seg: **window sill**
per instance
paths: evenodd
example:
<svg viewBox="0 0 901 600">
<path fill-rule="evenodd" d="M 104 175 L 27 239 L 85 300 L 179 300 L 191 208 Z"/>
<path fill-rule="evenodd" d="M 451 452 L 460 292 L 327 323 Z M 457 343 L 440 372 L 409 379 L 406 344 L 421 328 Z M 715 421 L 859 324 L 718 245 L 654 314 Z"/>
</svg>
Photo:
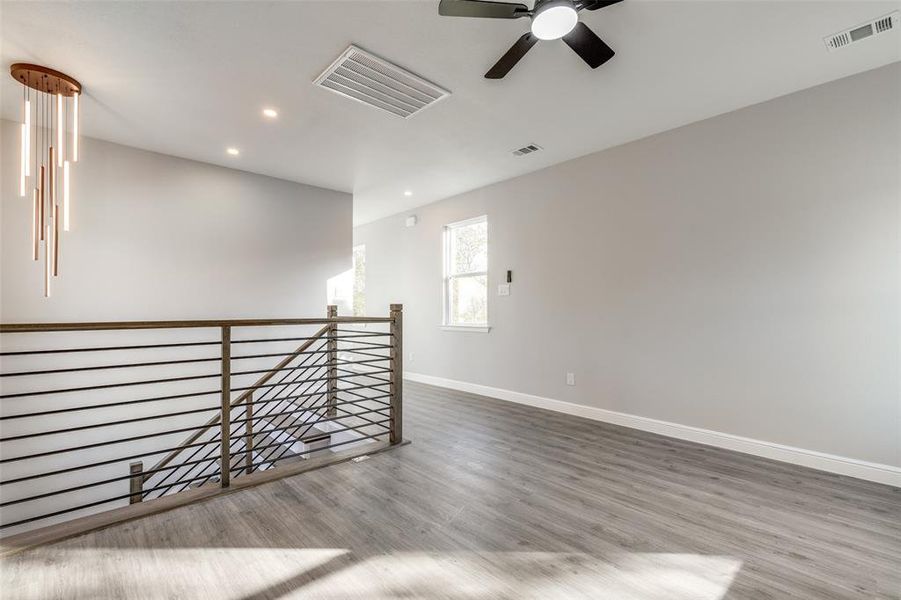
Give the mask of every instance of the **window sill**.
<svg viewBox="0 0 901 600">
<path fill-rule="evenodd" d="M 483 333 L 487 333 L 491 330 L 490 326 L 483 326 L 447 325 L 443 325 L 439 328 L 444 331 L 456 331 L 460 332 Z"/>
</svg>

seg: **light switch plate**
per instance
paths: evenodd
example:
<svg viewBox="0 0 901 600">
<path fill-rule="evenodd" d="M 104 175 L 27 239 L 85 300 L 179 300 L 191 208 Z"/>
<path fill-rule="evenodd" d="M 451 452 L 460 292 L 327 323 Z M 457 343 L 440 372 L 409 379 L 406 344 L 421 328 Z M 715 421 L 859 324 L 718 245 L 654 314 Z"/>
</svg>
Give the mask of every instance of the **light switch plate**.
<svg viewBox="0 0 901 600">
<path fill-rule="evenodd" d="M 498 287 L 498 296 L 509 296 L 510 294 L 510 285 L 508 284 L 499 284 Z"/>
</svg>

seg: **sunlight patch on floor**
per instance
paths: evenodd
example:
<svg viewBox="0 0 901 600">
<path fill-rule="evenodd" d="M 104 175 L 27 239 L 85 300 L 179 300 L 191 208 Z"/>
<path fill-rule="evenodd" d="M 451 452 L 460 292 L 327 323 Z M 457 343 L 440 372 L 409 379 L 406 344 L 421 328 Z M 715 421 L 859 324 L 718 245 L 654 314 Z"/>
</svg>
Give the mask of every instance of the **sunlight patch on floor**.
<svg viewBox="0 0 901 600">
<path fill-rule="evenodd" d="M 274 583 L 291 579 L 313 570 L 349 552 L 342 549 L 197 548 L 120 549 L 116 548 L 62 549 L 49 547 L 0 560 L 0 586 L 3 597 L 21 600 L 42 600 L 59 597 L 59 590 L 66 590 L 65 597 L 96 600 L 135 598 L 147 599 L 194 598 L 238 599 L 247 597 Z"/>
<path fill-rule="evenodd" d="M 69 598 L 214 598 L 239 600 L 255 598 L 314 598 L 324 600 L 344 600 L 353 597 L 381 600 L 401 598 L 436 598 L 459 600 L 508 598 L 519 600 L 562 598 L 614 598 L 618 600 L 722 600 L 742 562 L 727 556 L 655 553 L 622 553 L 601 557 L 580 553 L 523 552 L 408 552 L 361 557 L 343 549 L 200 548 L 164 549 L 60 549 L 42 548 L 39 558 L 28 553 L 3 560 L 0 580 L 5 594 L 24 600 L 35 600 L 52 597 L 57 589 L 77 590 Z"/>
<path fill-rule="evenodd" d="M 684 554 L 640 553 L 601 558 L 579 553 L 508 552 L 429 552 L 381 555 L 360 561 L 283 596 L 287 598 L 315 598 L 327 600 L 348 598 L 368 586 L 366 597 L 373 600 L 401 598 L 444 598 L 456 600 L 508 598 L 521 600 L 559 598 L 614 598 L 618 600 L 719 600 L 724 597 L 733 579 L 741 567 L 741 561 L 730 557 Z"/>
</svg>

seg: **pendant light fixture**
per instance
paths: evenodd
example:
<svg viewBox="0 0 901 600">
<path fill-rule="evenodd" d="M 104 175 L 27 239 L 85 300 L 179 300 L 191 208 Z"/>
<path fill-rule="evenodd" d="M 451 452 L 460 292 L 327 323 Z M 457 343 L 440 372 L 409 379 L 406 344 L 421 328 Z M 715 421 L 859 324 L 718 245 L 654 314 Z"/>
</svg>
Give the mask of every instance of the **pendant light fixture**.
<svg viewBox="0 0 901 600">
<path fill-rule="evenodd" d="M 31 247 L 33 260 L 38 261 L 43 251 L 44 296 L 49 298 L 51 291 L 51 278 L 59 275 L 60 231 L 69 231 L 71 205 L 70 182 L 71 163 L 78 162 L 79 98 L 83 90 L 80 83 L 68 75 L 46 67 L 18 62 L 10 67 L 11 76 L 23 86 L 21 137 L 21 164 L 19 176 L 19 195 L 32 203 Z"/>
</svg>

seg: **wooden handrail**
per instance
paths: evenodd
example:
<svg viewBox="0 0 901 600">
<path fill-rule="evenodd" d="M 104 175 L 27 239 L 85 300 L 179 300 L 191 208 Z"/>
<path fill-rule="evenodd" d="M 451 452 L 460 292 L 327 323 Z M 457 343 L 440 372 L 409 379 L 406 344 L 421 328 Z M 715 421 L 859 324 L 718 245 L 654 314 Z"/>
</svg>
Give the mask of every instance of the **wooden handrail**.
<svg viewBox="0 0 901 600">
<path fill-rule="evenodd" d="M 364 317 L 342 316 L 330 318 L 269 319 L 208 320 L 157 321 L 125 321 L 66 323 L 8 323 L 0 324 L 0 333 L 25 332 L 88 331 L 111 330 L 160 329 L 193 328 L 249 327 L 288 325 L 327 325 L 333 323 L 391 323 L 391 317 Z"/>
<path fill-rule="evenodd" d="M 268 382 L 274 375 L 287 366 L 302 353 L 319 340 L 330 330 L 327 324 L 312 335 L 312 337 L 281 361 L 271 370 L 260 377 L 252 386 L 231 402 L 231 406 L 242 403 L 252 395 L 256 389 Z M 186 446 L 193 443 L 208 430 L 220 422 L 221 414 L 217 414 L 198 430 L 186 439 L 180 446 Z M 185 448 L 180 448 L 171 452 L 150 469 L 150 474 L 143 477 L 144 482 L 160 469 L 168 465 Z"/>
</svg>

